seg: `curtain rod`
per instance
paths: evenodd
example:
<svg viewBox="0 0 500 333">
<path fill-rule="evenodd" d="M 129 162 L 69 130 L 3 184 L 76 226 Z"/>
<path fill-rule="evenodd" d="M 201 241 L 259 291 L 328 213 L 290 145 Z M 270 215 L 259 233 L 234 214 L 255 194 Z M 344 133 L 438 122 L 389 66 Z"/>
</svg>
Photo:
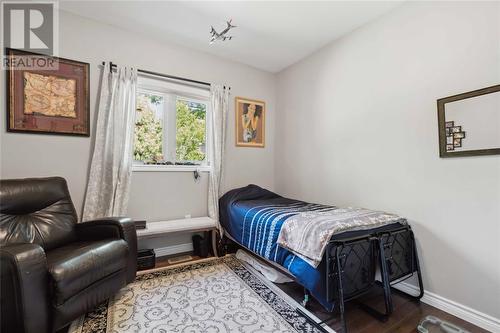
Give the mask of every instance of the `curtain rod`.
<svg viewBox="0 0 500 333">
<path fill-rule="evenodd" d="M 167 78 L 167 79 L 171 79 L 183 81 L 196 84 L 208 86 L 211 86 L 211 84 L 207 82 L 199 81 L 180 77 L 169 75 L 151 71 L 139 69 L 137 71 L 140 73 L 150 75 Z M 118 66 L 110 61 L 109 63 L 110 65 L 110 70 L 111 72 L 112 68 Z M 227 89 L 231 90 L 231 87 L 227 87 Z M 105 62 L 102 62 L 102 65 L 105 65 Z M 226 86 L 224 86 L 224 89 L 226 89 Z"/>
</svg>

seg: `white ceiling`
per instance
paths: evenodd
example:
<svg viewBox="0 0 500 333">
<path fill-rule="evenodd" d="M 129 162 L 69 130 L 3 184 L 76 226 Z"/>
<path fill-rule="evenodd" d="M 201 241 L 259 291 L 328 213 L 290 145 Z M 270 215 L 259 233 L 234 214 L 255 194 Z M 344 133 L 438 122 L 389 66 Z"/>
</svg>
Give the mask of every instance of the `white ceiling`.
<svg viewBox="0 0 500 333">
<path fill-rule="evenodd" d="M 385 13 L 399 5 L 402 1 L 212 1 L 61 1 L 59 5 L 61 9 L 86 17 L 129 30 L 145 34 L 162 41 L 171 42 L 255 67 L 266 71 L 277 72 L 307 56 L 332 41 Z M 230 32 L 234 37 L 231 41 L 219 42 L 209 45 L 209 32 L 211 24 L 218 32 L 225 27 L 225 21 L 231 18 L 238 27 Z"/>
</svg>

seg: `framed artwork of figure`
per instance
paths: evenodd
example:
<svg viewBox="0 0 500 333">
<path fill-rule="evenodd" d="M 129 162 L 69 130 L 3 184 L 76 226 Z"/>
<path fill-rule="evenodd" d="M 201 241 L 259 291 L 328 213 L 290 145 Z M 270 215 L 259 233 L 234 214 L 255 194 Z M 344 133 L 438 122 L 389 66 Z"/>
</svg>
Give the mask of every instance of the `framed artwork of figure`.
<svg viewBox="0 0 500 333">
<path fill-rule="evenodd" d="M 265 146 L 265 115 L 266 109 L 264 101 L 256 100 L 240 97 L 236 97 L 235 101 L 236 121 L 236 146 L 247 147 L 259 147 L 261 148 Z"/>
</svg>

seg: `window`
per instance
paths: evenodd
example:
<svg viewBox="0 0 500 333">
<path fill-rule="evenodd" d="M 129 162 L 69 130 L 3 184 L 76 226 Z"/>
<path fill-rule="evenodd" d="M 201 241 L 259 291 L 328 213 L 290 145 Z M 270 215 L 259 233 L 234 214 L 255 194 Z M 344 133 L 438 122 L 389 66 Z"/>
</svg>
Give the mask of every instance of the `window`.
<svg viewBox="0 0 500 333">
<path fill-rule="evenodd" d="M 137 101 L 134 138 L 134 149 L 133 153 L 134 161 L 133 171 L 187 171 L 195 169 L 208 170 L 210 160 L 206 145 L 207 139 L 207 127 L 209 123 L 208 102 L 208 90 L 156 78 L 140 76 L 138 83 Z"/>
</svg>

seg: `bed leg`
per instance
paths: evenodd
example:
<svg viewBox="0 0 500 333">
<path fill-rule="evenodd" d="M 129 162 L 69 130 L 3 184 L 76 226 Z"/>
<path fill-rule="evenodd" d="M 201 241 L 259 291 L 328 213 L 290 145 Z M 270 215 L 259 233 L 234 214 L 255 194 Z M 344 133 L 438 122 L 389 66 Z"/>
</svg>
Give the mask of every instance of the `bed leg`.
<svg viewBox="0 0 500 333">
<path fill-rule="evenodd" d="M 385 310 L 386 311 L 382 312 L 356 299 L 356 304 L 362 309 L 380 321 L 385 322 L 393 311 L 393 307 L 391 293 L 391 289 L 389 277 L 388 269 L 386 265 L 383 243 L 380 238 L 370 237 L 369 240 L 374 251 L 378 248 L 380 264 L 380 268 L 382 277 L 382 286 L 384 294 L 384 300 Z"/>
<path fill-rule="evenodd" d="M 296 311 L 308 319 L 309 319 L 310 323 L 320 331 L 322 332 L 326 332 L 322 325 L 326 325 L 326 323 L 336 318 L 332 316 L 332 317 L 322 321 L 318 322 L 317 322 L 311 318 L 308 314 L 299 307 L 295 309 L 297 310 Z M 304 297 L 303 302 L 302 300 L 300 304 L 305 310 L 307 307 L 307 305 L 310 299 L 310 293 L 305 287 L 304 290 Z"/>
<path fill-rule="evenodd" d="M 215 240 L 213 246 L 213 248 L 216 252 L 216 256 L 221 257 L 225 256 L 227 253 L 227 241 L 226 237 L 220 235 L 220 233 L 216 232 L 214 232 L 215 236 Z"/>
<path fill-rule="evenodd" d="M 389 316 L 393 312 L 393 308 L 391 290 L 389 275 L 388 271 L 386 258 L 385 256 L 384 245 L 380 238 L 378 240 L 380 255 L 379 254 L 380 260 L 380 264 L 384 294 L 384 298 L 386 311 L 385 316 Z"/>
<path fill-rule="evenodd" d="M 419 303 L 420 299 L 424 296 L 424 290 L 421 272 L 418 254 L 416 246 L 416 242 L 415 240 L 413 231 L 410 228 L 410 231 L 413 253 L 414 256 L 415 270 L 417 274 L 419 293 L 416 295 L 412 295 L 395 288 L 391 286 L 392 290 L 398 293 L 403 294 L 415 301 Z"/>
<path fill-rule="evenodd" d="M 416 246 L 416 242 L 414 236 L 413 231 L 409 231 L 411 232 L 411 238 L 413 245 L 414 256 L 416 269 L 417 270 L 417 274 L 419 286 L 419 293 L 420 294 L 415 297 L 418 301 L 419 300 L 424 296 L 424 291 L 420 266 L 418 254 Z"/>
<path fill-rule="evenodd" d="M 344 292 L 343 287 L 342 276 L 344 272 L 342 264 L 342 260 L 345 256 L 340 255 L 342 251 L 339 243 L 334 245 L 330 242 L 327 247 L 326 254 L 327 258 L 326 277 L 327 275 L 326 291 L 329 298 L 334 296 L 330 294 L 333 293 L 333 282 L 334 276 L 337 276 L 337 302 L 340 316 L 340 320 L 342 328 L 342 333 L 347 333 L 347 327 L 345 319 L 345 307 Z M 332 316 L 322 321 L 321 324 L 325 324 L 335 319 L 337 317 L 333 314 L 334 308 L 332 311 Z M 332 247 L 334 247 L 334 253 L 332 253 Z M 335 265 L 331 264 L 335 261 Z M 332 298 L 328 299 L 332 301 Z"/>
<path fill-rule="evenodd" d="M 340 314 L 340 317 L 343 333 L 347 333 L 347 327 L 345 319 L 345 313 L 344 294 L 342 280 L 342 275 L 343 271 L 340 258 L 340 254 L 337 246 L 336 251 L 336 256 L 338 280 L 338 298 Z"/>
<path fill-rule="evenodd" d="M 416 295 L 409 294 L 393 287 L 393 286 L 397 284 L 399 282 L 397 282 L 390 287 L 392 291 L 396 292 L 400 294 L 404 294 L 405 296 L 409 297 L 414 301 L 419 302 L 421 298 L 422 298 L 424 294 L 424 290 L 421 272 L 418 254 L 416 246 L 416 242 L 415 240 L 413 230 L 409 229 L 411 240 L 411 244 L 413 252 L 413 258 L 415 266 L 414 268 L 417 274 L 417 277 L 419 286 L 419 293 Z M 389 280 L 388 277 L 387 280 Z"/>
<path fill-rule="evenodd" d="M 304 297 L 301 303 L 301 304 L 304 308 L 308 308 L 307 307 L 310 297 L 309 292 L 305 287 L 304 289 Z"/>
</svg>

